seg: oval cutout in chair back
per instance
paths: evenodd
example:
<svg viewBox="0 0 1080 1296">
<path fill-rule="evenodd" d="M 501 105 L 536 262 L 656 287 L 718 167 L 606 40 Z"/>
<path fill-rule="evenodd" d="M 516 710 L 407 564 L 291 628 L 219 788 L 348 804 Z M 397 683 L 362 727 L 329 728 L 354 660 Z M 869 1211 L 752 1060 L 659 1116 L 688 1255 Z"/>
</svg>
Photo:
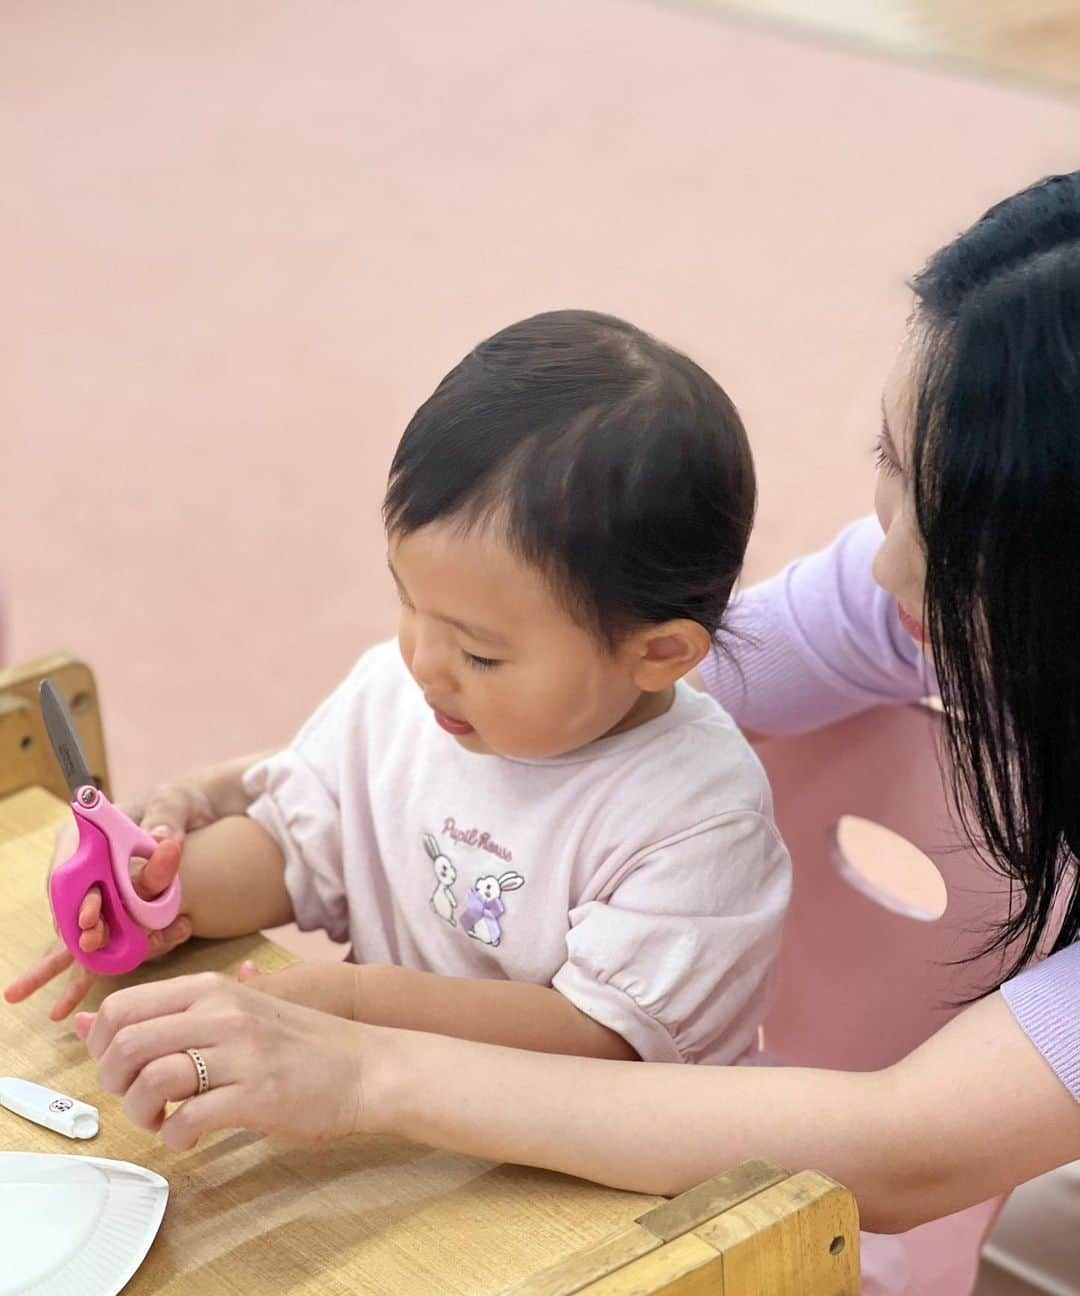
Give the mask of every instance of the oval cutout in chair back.
<svg viewBox="0 0 1080 1296">
<path fill-rule="evenodd" d="M 854 816 L 843 816 L 837 824 L 835 846 L 838 870 L 849 884 L 889 910 L 920 921 L 936 921 L 944 914 L 948 898 L 945 883 L 937 867 L 923 851 L 895 832 L 869 820 Z"/>
</svg>

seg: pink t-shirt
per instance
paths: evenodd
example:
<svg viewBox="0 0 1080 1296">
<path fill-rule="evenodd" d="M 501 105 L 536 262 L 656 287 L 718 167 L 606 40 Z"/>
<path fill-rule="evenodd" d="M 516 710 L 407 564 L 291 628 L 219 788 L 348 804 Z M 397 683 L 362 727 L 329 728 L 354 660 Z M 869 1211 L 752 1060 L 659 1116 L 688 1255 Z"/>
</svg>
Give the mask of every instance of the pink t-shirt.
<svg viewBox="0 0 1080 1296">
<path fill-rule="evenodd" d="M 348 941 L 358 962 L 396 964 L 453 976 L 521 980 L 556 988 L 584 1012 L 620 1034 L 648 1061 L 727 1063 L 750 1051 L 767 1006 L 767 985 L 790 892 L 790 861 L 774 825 L 769 788 L 761 765 L 733 722 L 712 700 L 681 684 L 669 713 L 643 726 L 554 759 L 522 760 L 469 753 L 438 726 L 393 643 L 371 649 L 285 750 L 250 770 L 245 783 L 256 799 L 248 812 L 275 837 L 286 855 L 286 882 L 300 927 L 325 929 L 336 941 Z"/>
</svg>

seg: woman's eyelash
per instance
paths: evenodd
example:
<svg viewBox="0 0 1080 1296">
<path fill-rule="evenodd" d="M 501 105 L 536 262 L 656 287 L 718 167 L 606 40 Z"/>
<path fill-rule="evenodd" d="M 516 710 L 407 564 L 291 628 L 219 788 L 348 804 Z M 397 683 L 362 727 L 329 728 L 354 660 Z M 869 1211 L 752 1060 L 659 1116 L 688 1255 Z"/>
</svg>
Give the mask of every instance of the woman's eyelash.
<svg viewBox="0 0 1080 1296">
<path fill-rule="evenodd" d="M 493 669 L 501 664 L 498 660 L 481 657 L 465 651 L 464 655 L 468 663 L 475 668 L 479 670 L 488 670 Z"/>
<path fill-rule="evenodd" d="M 888 475 L 893 476 L 900 474 L 900 468 L 891 457 L 883 441 L 879 439 L 873 444 L 873 453 L 877 467 Z"/>
</svg>

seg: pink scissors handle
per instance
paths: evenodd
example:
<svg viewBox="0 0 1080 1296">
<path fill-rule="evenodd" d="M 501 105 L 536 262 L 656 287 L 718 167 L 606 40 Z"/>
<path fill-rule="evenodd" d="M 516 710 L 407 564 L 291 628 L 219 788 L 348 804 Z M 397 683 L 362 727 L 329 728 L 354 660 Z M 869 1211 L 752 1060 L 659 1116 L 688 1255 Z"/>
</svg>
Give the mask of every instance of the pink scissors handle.
<svg viewBox="0 0 1080 1296">
<path fill-rule="evenodd" d="M 181 898 L 179 879 L 175 879 L 161 896 L 149 901 L 138 896 L 131 882 L 130 867 L 132 857 L 148 858 L 159 844 L 113 805 L 94 787 L 79 788 L 72 804 L 79 830 L 79 845 L 71 858 L 55 869 L 50 880 L 50 896 L 59 931 L 73 957 L 93 971 L 114 976 L 132 970 L 145 960 L 149 946 L 143 927 L 159 930 L 169 925 L 179 913 Z M 101 889 L 103 918 L 108 927 L 109 940 L 102 949 L 88 953 L 79 947 L 78 913 L 87 892 L 95 884 Z"/>
</svg>

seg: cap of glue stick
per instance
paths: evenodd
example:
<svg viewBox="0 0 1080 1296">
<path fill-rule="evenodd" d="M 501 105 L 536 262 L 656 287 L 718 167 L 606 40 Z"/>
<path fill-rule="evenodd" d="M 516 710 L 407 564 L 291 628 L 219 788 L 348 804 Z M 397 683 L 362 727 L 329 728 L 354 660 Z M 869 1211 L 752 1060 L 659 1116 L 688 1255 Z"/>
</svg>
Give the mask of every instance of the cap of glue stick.
<svg viewBox="0 0 1080 1296">
<path fill-rule="evenodd" d="M 72 1139 L 90 1139 L 99 1132 L 99 1113 L 97 1108 L 41 1085 L 16 1077 L 0 1077 L 0 1105 L 11 1112 Z"/>
</svg>

